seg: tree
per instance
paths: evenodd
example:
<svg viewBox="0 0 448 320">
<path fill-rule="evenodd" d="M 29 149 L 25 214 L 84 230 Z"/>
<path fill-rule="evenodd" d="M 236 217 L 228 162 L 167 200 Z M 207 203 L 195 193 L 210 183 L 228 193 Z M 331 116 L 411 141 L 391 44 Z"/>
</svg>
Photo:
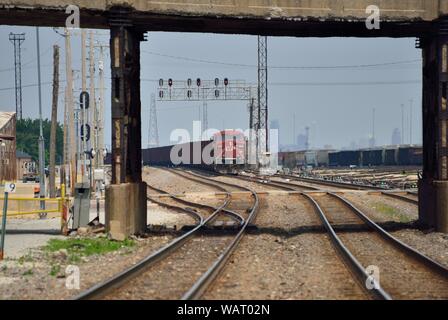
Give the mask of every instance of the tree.
<svg viewBox="0 0 448 320">
<path fill-rule="evenodd" d="M 38 141 L 40 131 L 39 128 L 39 119 L 32 119 L 28 118 L 28 119 L 17 120 L 16 129 L 17 149 L 27 153 L 37 162 L 39 158 Z M 57 126 L 56 139 L 56 164 L 60 165 L 62 163 L 63 155 L 63 130 L 62 125 L 58 124 Z M 49 162 L 49 150 L 50 142 L 51 122 L 46 118 L 43 122 L 43 134 L 45 142 L 45 160 L 47 166 Z"/>
</svg>

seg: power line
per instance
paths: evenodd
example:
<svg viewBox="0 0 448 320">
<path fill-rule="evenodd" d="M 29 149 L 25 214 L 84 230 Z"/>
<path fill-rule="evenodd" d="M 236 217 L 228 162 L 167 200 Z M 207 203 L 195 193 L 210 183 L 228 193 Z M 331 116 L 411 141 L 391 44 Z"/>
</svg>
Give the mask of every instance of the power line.
<svg viewBox="0 0 448 320">
<path fill-rule="evenodd" d="M 24 68 L 24 67 L 29 65 L 36 61 L 38 59 L 36 58 L 33 59 L 28 61 L 22 64 L 22 69 L 32 69 L 36 68 L 37 70 L 37 66 L 33 66 L 28 68 Z M 52 45 L 41 54 L 40 55 L 41 58 L 51 52 L 53 45 Z M 8 68 L 0 69 L 0 72 L 14 71 L 16 69 L 13 67 Z M 59 40 L 55 42 L 55 45 L 59 43 L 60 42 L 60 38 Z M 41 67 L 46 67 L 51 66 L 53 65 L 44 65 Z"/>
<path fill-rule="evenodd" d="M 316 70 L 335 69 L 333 70 L 342 69 L 349 69 L 370 68 L 374 67 L 387 66 L 409 64 L 421 62 L 421 59 L 415 59 L 413 60 L 407 60 L 390 62 L 371 64 L 346 65 L 324 66 L 269 66 L 268 69 L 286 69 L 309 70 Z M 186 61 L 200 63 L 212 64 L 230 66 L 235 67 L 258 68 L 258 65 L 242 64 L 226 62 L 209 60 L 199 59 L 181 56 L 176 56 L 149 51 L 143 50 L 141 52 L 153 55 L 173 59 Z"/>
<path fill-rule="evenodd" d="M 379 81 L 357 82 L 270 82 L 268 86 L 282 86 L 286 87 L 293 86 L 358 86 L 381 85 L 400 85 L 417 84 L 421 84 L 421 80 L 400 80 L 396 81 Z M 158 83 L 160 79 L 141 79 L 141 81 L 146 82 L 151 82 Z M 22 85 L 22 89 L 23 88 L 37 87 L 37 84 L 29 84 L 27 85 Z M 13 87 L 7 87 L 3 88 L 0 88 L 0 91 L 6 91 L 16 89 Z M 52 84 L 52 82 L 43 82 L 42 85 L 48 85 Z M 60 83 L 65 81 L 66 80 L 61 80 Z"/>
</svg>

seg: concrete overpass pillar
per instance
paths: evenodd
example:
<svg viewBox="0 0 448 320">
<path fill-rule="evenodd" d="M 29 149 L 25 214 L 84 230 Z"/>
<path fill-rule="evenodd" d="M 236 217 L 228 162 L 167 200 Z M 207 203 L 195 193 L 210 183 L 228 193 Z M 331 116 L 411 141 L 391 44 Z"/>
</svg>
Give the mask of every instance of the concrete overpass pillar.
<svg viewBox="0 0 448 320">
<path fill-rule="evenodd" d="M 106 227 L 113 239 L 122 240 L 133 234 L 143 233 L 146 229 L 147 214 L 146 185 L 142 180 L 141 137 L 141 111 L 140 88 L 140 42 L 144 40 L 142 32 L 134 28 L 127 18 L 128 9 L 113 9 L 110 14 L 110 30 L 111 34 L 110 47 L 112 79 L 112 185 L 106 189 Z"/>
<path fill-rule="evenodd" d="M 420 40 L 423 51 L 423 145 L 424 149 L 423 174 L 419 184 L 419 220 L 426 227 L 433 228 L 440 232 L 448 233 L 448 111 L 447 107 L 448 95 L 448 21 L 442 20 L 437 23 L 432 34 Z"/>
</svg>

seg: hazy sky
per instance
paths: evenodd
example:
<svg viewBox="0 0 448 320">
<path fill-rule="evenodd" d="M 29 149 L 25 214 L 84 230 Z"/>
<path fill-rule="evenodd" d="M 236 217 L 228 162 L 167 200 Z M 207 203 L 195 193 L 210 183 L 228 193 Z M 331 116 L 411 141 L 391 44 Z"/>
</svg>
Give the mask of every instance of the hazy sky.
<svg viewBox="0 0 448 320">
<path fill-rule="evenodd" d="M 376 139 L 378 145 L 390 144 L 394 128 L 401 128 L 401 104 L 405 104 L 406 115 L 405 142 L 409 142 L 409 102 L 413 98 L 413 143 L 421 143 L 421 52 L 414 47 L 415 39 L 301 38 L 268 38 L 269 63 L 269 102 L 270 120 L 277 119 L 280 124 L 280 139 L 282 144 L 291 144 L 293 140 L 293 114 L 296 115 L 296 134 L 301 133 L 307 125 L 312 128 L 312 147 L 322 147 L 328 144 L 338 147 L 349 146 L 351 142 L 368 137 L 372 130 L 372 109 L 376 108 Z M 150 95 L 157 92 L 157 78 L 184 80 L 199 77 L 203 79 L 225 78 L 243 80 L 255 84 L 257 79 L 257 38 L 253 36 L 167 33 L 149 33 L 149 41 L 142 43 L 142 123 L 143 147 L 147 145 L 148 135 Z M 3 41 L 2 56 L 0 63 L 0 110 L 15 111 L 13 56 L 13 46 L 8 39 L 9 32 L 26 32 L 22 55 L 23 67 L 23 111 L 25 117 L 38 117 L 36 41 L 35 28 L 0 26 L 0 37 Z M 164 102 L 157 105 L 160 141 L 164 145 L 169 144 L 169 134 L 176 128 L 192 129 L 192 121 L 199 119 L 199 103 Z M 41 28 L 41 53 L 43 92 L 43 115 L 49 118 L 51 113 L 52 47 L 55 43 L 61 46 L 61 80 L 65 81 L 65 60 L 64 39 L 50 28 Z M 248 128 L 247 102 L 214 102 L 209 104 L 209 126 L 213 128 Z M 106 144 L 110 146 L 110 77 L 108 52 L 106 50 Z M 79 33 L 72 37 L 73 60 L 76 73 L 76 88 L 80 88 L 80 38 Z M 108 31 L 96 30 L 96 40 L 108 45 Z M 193 62 L 182 58 L 194 59 L 250 66 L 234 66 L 223 64 Z M 63 111 L 63 89 L 66 83 L 61 83 L 59 110 L 60 121 Z M 413 62 L 370 67 L 364 66 L 403 61 Z M 356 66 L 348 68 L 338 68 L 341 66 Z"/>
</svg>

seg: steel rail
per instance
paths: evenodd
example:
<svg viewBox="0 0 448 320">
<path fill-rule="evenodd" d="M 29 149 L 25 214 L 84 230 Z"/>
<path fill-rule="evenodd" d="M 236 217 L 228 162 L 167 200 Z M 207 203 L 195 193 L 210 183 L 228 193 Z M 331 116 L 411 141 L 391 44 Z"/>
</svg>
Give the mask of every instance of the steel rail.
<svg viewBox="0 0 448 320">
<path fill-rule="evenodd" d="M 344 187 L 348 189 L 355 190 L 388 190 L 384 188 L 377 186 L 371 186 L 355 184 L 350 183 L 346 182 L 341 182 L 325 180 L 309 178 L 301 177 L 290 175 L 278 175 L 281 176 L 288 177 L 295 180 L 300 181 L 329 186 L 340 187 L 340 188 Z"/>
<path fill-rule="evenodd" d="M 332 193 L 327 193 L 331 196 L 339 200 L 343 203 L 350 209 L 360 218 L 383 238 L 387 241 L 392 244 L 400 250 L 412 256 L 434 271 L 438 273 L 443 277 L 448 278 L 448 267 L 445 266 L 415 249 L 396 238 L 386 231 L 367 216 L 346 199 L 336 194 Z"/>
<path fill-rule="evenodd" d="M 303 194 L 313 205 L 316 210 L 319 217 L 328 233 L 333 244 L 337 250 L 342 256 L 348 265 L 352 270 L 358 279 L 359 283 L 367 283 L 367 281 L 373 281 L 375 282 L 372 290 L 367 291 L 367 288 L 364 286 L 360 286 L 376 299 L 386 300 L 390 300 L 392 299 L 390 295 L 380 287 L 378 283 L 368 274 L 363 266 L 343 243 L 342 241 L 336 233 L 328 219 L 322 209 L 316 201 L 308 194 Z"/>
<path fill-rule="evenodd" d="M 147 185 L 148 188 L 161 193 L 176 201 L 185 205 L 194 207 L 206 210 L 210 210 L 213 212 L 219 208 L 216 208 L 216 207 L 199 203 L 189 201 L 175 196 L 161 189 L 151 186 Z M 233 219 L 239 223 L 240 227 L 244 225 L 245 220 L 242 216 L 235 212 L 231 210 L 223 208 L 220 213 L 223 213 L 229 216 Z M 148 199 L 153 202 L 159 203 L 163 203 L 160 201 L 158 201 L 154 199 L 154 197 L 149 196 Z"/>
<path fill-rule="evenodd" d="M 297 191 L 297 190 L 283 184 L 277 183 L 259 178 L 255 178 L 242 176 L 232 176 L 233 178 L 247 181 L 255 183 L 266 186 L 271 186 L 282 190 L 291 191 Z M 300 186 L 295 186 L 298 187 Z"/>
<path fill-rule="evenodd" d="M 203 221 L 203 217 L 200 214 L 195 211 L 190 209 L 172 205 L 162 202 L 150 197 L 148 197 L 148 200 L 158 205 L 167 209 L 180 212 L 180 213 L 184 213 L 190 216 L 196 220 L 200 225 Z"/>
<path fill-rule="evenodd" d="M 204 179 L 213 183 L 221 185 L 226 185 L 226 186 L 238 188 L 238 189 L 246 191 L 250 190 L 250 189 L 243 186 L 238 185 L 222 181 L 218 181 L 210 178 L 210 177 L 197 173 L 190 171 L 186 171 L 184 170 L 183 172 L 188 174 L 191 175 L 195 176 L 199 178 Z M 234 177 L 236 176 L 232 176 L 230 177 Z M 198 171 L 200 170 L 195 170 Z"/>
<path fill-rule="evenodd" d="M 313 190 L 316 191 L 321 190 L 320 188 L 311 186 L 304 185 L 300 185 L 284 181 L 278 181 L 267 179 L 267 181 L 277 184 L 278 184 L 290 187 L 301 188 L 309 190 Z M 301 182 L 300 181 L 296 179 L 291 179 L 299 182 Z M 286 177 L 276 176 L 284 179 Z M 288 179 L 290 179 L 289 177 Z"/>
<path fill-rule="evenodd" d="M 135 277 L 140 273 L 149 268 L 169 255 L 181 247 L 186 241 L 191 239 L 195 235 L 219 214 L 230 202 L 231 195 L 227 192 L 226 198 L 222 205 L 215 210 L 208 218 L 204 220 L 194 228 L 148 256 L 136 264 L 130 267 L 110 278 L 96 285 L 76 296 L 73 300 L 86 300 L 99 299 L 103 297 L 111 291 L 121 286 Z"/>
<path fill-rule="evenodd" d="M 386 196 L 401 200 L 412 204 L 417 205 L 419 204 L 418 200 L 414 199 L 412 199 L 408 197 L 398 194 L 390 192 L 381 192 L 381 194 Z"/>
</svg>

